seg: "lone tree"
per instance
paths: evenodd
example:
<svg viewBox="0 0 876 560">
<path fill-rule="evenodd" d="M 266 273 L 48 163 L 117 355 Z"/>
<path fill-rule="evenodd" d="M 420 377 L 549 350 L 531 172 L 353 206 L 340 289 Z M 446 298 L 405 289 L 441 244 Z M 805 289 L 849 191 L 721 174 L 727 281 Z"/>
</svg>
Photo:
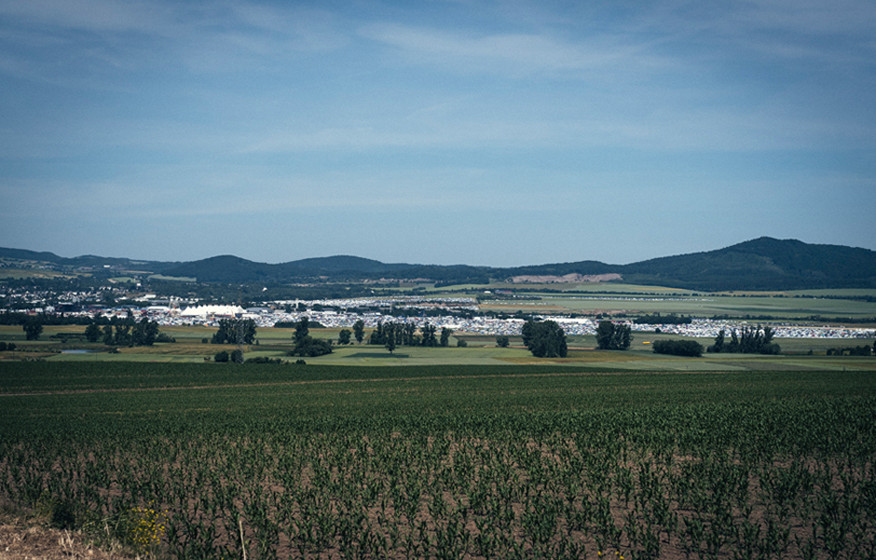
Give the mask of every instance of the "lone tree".
<svg viewBox="0 0 876 560">
<path fill-rule="evenodd" d="M 365 325 L 363 321 L 360 319 L 354 323 L 353 328 L 353 335 L 357 343 L 361 344 L 364 338 L 364 331 Z"/>
<path fill-rule="evenodd" d="M 333 353 L 331 342 L 323 339 L 315 339 L 309 335 L 309 318 L 303 315 L 296 324 L 295 331 L 293 338 L 295 345 L 294 349 L 288 353 L 290 356 L 313 357 Z"/>
<path fill-rule="evenodd" d="M 306 316 L 302 316 L 296 324 L 293 339 L 297 345 L 301 344 L 309 335 L 309 318 Z"/>
<path fill-rule="evenodd" d="M 395 323 L 389 323 L 383 326 L 384 345 L 391 355 L 396 347 L 396 337 L 395 335 L 396 327 Z"/>
<path fill-rule="evenodd" d="M 138 346 L 152 346 L 158 337 L 159 333 L 159 326 L 157 321 L 151 321 L 144 317 L 139 323 L 136 323 L 133 329 L 132 338 L 133 345 Z"/>
<path fill-rule="evenodd" d="M 43 331 L 43 327 L 42 318 L 35 316 L 28 316 L 25 320 L 22 326 L 27 340 L 38 340 Z"/>
<path fill-rule="evenodd" d="M 101 337 L 101 330 L 100 326 L 97 321 L 93 319 L 88 325 L 85 330 L 85 336 L 87 341 L 94 343 L 99 341 Z"/>
<path fill-rule="evenodd" d="M 549 320 L 537 322 L 529 319 L 523 326 L 522 331 L 524 345 L 529 349 L 532 354 L 537 357 L 566 357 L 567 353 L 567 345 L 564 331 L 557 322 Z"/>
<path fill-rule="evenodd" d="M 597 327 L 596 336 L 597 345 L 599 349 L 608 350 L 624 350 L 628 349 L 632 340 L 631 329 L 630 325 L 616 324 L 610 321 L 600 321 Z"/>
<path fill-rule="evenodd" d="M 442 347 L 447 347 L 449 344 L 449 339 L 453 332 L 453 330 L 443 326 L 440 336 L 439 345 Z"/>
</svg>

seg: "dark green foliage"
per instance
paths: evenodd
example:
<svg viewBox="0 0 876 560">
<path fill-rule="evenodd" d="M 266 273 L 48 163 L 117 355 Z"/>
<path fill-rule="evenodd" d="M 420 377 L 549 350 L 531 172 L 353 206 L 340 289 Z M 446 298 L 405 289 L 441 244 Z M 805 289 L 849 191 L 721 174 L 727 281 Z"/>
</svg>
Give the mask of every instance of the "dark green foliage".
<svg viewBox="0 0 876 560">
<path fill-rule="evenodd" d="M 113 344 L 121 346 L 133 346 L 133 337 L 131 330 L 132 325 L 127 321 L 120 322 L 115 325 L 115 335 Z"/>
<path fill-rule="evenodd" d="M 778 290 L 816 288 L 858 287 L 873 287 L 876 276 L 876 252 L 865 249 L 831 245 L 808 244 L 795 240 L 780 240 L 767 237 L 763 237 L 713 251 L 659 258 L 623 266 L 614 271 L 623 274 L 626 281 L 711 291 L 732 290 Z"/>
<path fill-rule="evenodd" d="M 344 345 L 350 344 L 352 332 L 347 329 L 342 329 L 339 331 L 338 342 L 339 344 Z"/>
<path fill-rule="evenodd" d="M 41 318 L 37 316 L 28 316 L 24 321 L 22 327 L 25 333 L 26 340 L 38 340 L 43 331 L 43 322 Z"/>
<path fill-rule="evenodd" d="M 279 321 L 274 324 L 274 328 L 294 328 L 298 326 L 300 321 Z M 312 320 L 308 319 L 308 323 L 307 325 L 308 329 L 317 329 L 326 328 L 325 326 L 317 321 Z"/>
<path fill-rule="evenodd" d="M 395 324 L 391 323 L 385 327 L 384 334 L 384 345 L 391 354 L 397 346 L 397 342 L 395 334 Z"/>
<path fill-rule="evenodd" d="M 213 336 L 211 340 L 212 344 L 253 344 L 256 336 L 256 328 L 255 321 L 251 319 L 226 318 L 219 321 L 219 329 Z"/>
<path fill-rule="evenodd" d="M 700 343 L 692 340 L 657 340 L 652 343 L 652 348 L 655 353 L 683 356 L 700 357 L 704 349 Z"/>
<path fill-rule="evenodd" d="M 426 323 L 421 329 L 421 345 L 426 346 L 433 347 L 438 345 L 438 341 L 435 335 L 437 328 L 429 323 Z"/>
<path fill-rule="evenodd" d="M 562 328 L 554 321 L 537 321 L 529 320 L 522 326 L 523 343 L 532 354 L 537 357 L 566 357 L 567 353 L 567 346 L 565 334 Z"/>
<path fill-rule="evenodd" d="M 230 357 L 228 352 L 224 350 L 219 352 L 214 355 L 214 362 L 219 362 L 223 363 L 228 362 Z"/>
<path fill-rule="evenodd" d="M 103 344 L 108 345 L 113 345 L 115 342 L 115 337 L 113 333 L 113 327 L 110 323 L 103 326 L 103 334 L 102 336 L 103 340 Z"/>
<path fill-rule="evenodd" d="M 90 342 L 95 343 L 99 341 L 101 337 L 101 328 L 97 322 L 93 320 L 85 329 L 85 335 L 86 339 Z"/>
<path fill-rule="evenodd" d="M 439 343 L 441 347 L 447 347 L 449 344 L 449 340 L 454 330 L 444 327 L 443 327 L 441 332 L 440 339 Z"/>
<path fill-rule="evenodd" d="M 410 346 L 414 346 L 420 344 L 420 338 L 416 334 L 416 326 L 412 323 L 406 323 L 403 327 L 402 335 L 400 343 L 404 345 Z"/>
<path fill-rule="evenodd" d="M 59 501 L 54 501 L 50 504 L 51 510 L 51 526 L 56 528 L 69 530 L 77 527 L 76 511 L 76 507 L 70 500 L 61 500 Z"/>
<path fill-rule="evenodd" d="M 361 319 L 355 322 L 353 326 L 353 334 L 355 339 L 358 344 L 361 344 L 364 338 L 364 330 L 365 324 Z"/>
<path fill-rule="evenodd" d="M 632 342 L 631 326 L 623 324 L 616 324 L 610 321 L 600 321 L 597 326 L 596 339 L 598 348 L 604 350 L 627 350 Z"/>
<path fill-rule="evenodd" d="M 151 346 L 156 342 L 172 342 L 173 338 L 159 332 L 159 324 L 144 317 L 141 321 L 135 323 L 133 319 L 129 318 L 120 320 L 116 319 L 105 323 L 101 329 L 99 321 L 94 320 L 86 327 L 84 335 L 89 342 L 97 342 L 101 340 L 106 345 L 129 346 Z"/>
<path fill-rule="evenodd" d="M 658 311 L 658 313 L 646 315 L 639 317 L 634 320 L 634 323 L 639 324 L 690 324 L 693 319 L 689 316 L 681 316 L 671 313 L 667 315 L 661 315 Z"/>
<path fill-rule="evenodd" d="M 285 362 L 279 358 L 271 358 L 263 356 L 258 357 L 245 359 L 246 364 L 282 364 Z"/>
<path fill-rule="evenodd" d="M 314 357 L 332 353 L 333 351 L 331 342 L 327 340 L 314 338 L 308 335 L 296 344 L 294 349 L 288 352 L 288 356 L 293 356 Z"/>
<path fill-rule="evenodd" d="M 134 346 L 152 346 L 157 339 L 159 334 L 159 326 L 157 322 L 148 320 L 147 318 L 143 318 L 140 322 L 135 325 L 132 334 L 132 341 Z"/>
<path fill-rule="evenodd" d="M 368 344 L 391 347 L 390 353 L 400 346 L 422 346 L 435 347 L 441 345 L 449 345 L 449 338 L 452 333 L 450 329 L 442 329 L 441 339 L 436 337 L 437 327 L 428 323 L 420 328 L 421 336 L 416 334 L 417 327 L 412 323 L 381 322 L 377 325 L 369 338 Z"/>
<path fill-rule="evenodd" d="M 309 326 L 310 322 L 308 316 L 302 316 L 299 320 L 295 325 L 295 331 L 293 337 L 296 346 L 304 342 L 304 341 L 309 335 Z"/>
<path fill-rule="evenodd" d="M 772 341 L 774 334 L 770 326 L 761 327 L 760 324 L 756 327 L 745 326 L 739 332 L 735 329 L 730 332 L 731 338 L 728 343 L 723 328 L 716 336 L 714 343 L 705 350 L 710 353 L 776 354 L 781 352 L 780 346 Z"/>
<path fill-rule="evenodd" d="M 501 335 L 503 336 L 497 336 L 496 339 L 496 344 L 498 347 L 505 348 L 509 346 L 510 342 L 509 337 L 507 336 Z"/>
<path fill-rule="evenodd" d="M 296 325 L 293 337 L 295 344 L 295 348 L 287 353 L 291 356 L 314 357 L 332 353 L 332 346 L 330 341 L 322 339 L 316 339 L 309 335 L 309 328 L 310 322 L 308 316 L 302 316 Z"/>
<path fill-rule="evenodd" d="M 234 363 L 238 363 L 239 364 L 244 362 L 243 352 L 239 349 L 234 349 L 230 354 L 230 361 Z"/>
<path fill-rule="evenodd" d="M 845 355 L 852 356 L 871 356 L 871 347 L 868 345 L 861 345 L 861 346 L 834 348 L 827 349 L 826 354 L 829 356 L 841 356 Z M 876 349 L 876 344 L 874 344 L 874 349 Z"/>
</svg>

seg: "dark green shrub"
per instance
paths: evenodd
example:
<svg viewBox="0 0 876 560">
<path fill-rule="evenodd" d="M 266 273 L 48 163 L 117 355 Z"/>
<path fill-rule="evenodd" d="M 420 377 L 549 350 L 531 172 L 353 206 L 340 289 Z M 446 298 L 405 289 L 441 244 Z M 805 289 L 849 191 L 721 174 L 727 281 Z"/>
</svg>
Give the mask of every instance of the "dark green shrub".
<svg viewBox="0 0 876 560">
<path fill-rule="evenodd" d="M 653 343 L 652 348 L 655 353 L 682 356 L 698 357 L 702 355 L 704 349 L 700 343 L 692 340 L 658 340 Z"/>
</svg>

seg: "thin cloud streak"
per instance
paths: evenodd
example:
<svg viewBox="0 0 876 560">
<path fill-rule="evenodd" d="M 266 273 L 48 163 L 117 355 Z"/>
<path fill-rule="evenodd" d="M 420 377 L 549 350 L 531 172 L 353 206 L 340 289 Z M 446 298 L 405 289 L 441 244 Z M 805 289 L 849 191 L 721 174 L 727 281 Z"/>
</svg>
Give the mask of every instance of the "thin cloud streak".
<svg viewBox="0 0 876 560">
<path fill-rule="evenodd" d="M 107 223 L 139 242 L 170 230 L 201 239 L 209 255 L 210 230 L 237 216 L 256 238 L 273 239 L 272 228 L 346 231 L 352 223 L 373 238 L 384 239 L 403 227 L 453 230 L 460 238 L 491 240 L 471 247 L 472 261 L 489 262 L 504 236 L 513 245 L 500 250 L 521 263 L 544 261 L 546 246 L 561 252 L 567 239 L 584 259 L 597 231 L 605 231 L 619 262 L 668 253 L 654 243 L 714 248 L 702 239 L 734 241 L 765 233 L 817 242 L 843 235 L 856 245 L 872 243 L 872 232 L 852 218 L 876 203 L 876 40 L 876 7 L 869 1 L 843 0 L 830 6 L 815 0 L 703 5 L 683 0 L 645 3 L 451 2 L 280 3 L 272 0 L 183 4 L 156 0 L 119 3 L 103 0 L 0 1 L 0 188 L 4 200 L 0 230 L 5 244 L 26 247 L 35 223 L 52 238 L 99 253 Z M 395 260 L 460 261 L 445 247 L 400 239 L 392 248 Z M 838 191 L 827 209 L 823 185 Z M 669 224 L 685 224 L 683 233 L 666 230 Z M 508 230 L 531 227 L 531 237 Z M 153 251 L 174 246 L 165 238 Z M 339 244 L 343 235 L 323 238 Z"/>
</svg>

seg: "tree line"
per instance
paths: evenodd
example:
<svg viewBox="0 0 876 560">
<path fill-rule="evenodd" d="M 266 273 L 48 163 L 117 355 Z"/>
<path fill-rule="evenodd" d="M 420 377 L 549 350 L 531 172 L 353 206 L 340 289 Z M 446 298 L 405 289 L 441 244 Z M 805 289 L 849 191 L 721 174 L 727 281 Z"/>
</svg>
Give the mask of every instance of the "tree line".
<svg viewBox="0 0 876 560">
<path fill-rule="evenodd" d="M 256 325 L 254 319 L 229 318 L 219 319 L 217 332 L 212 336 L 211 343 L 216 344 L 249 345 L 255 343 L 256 331 Z"/>
<path fill-rule="evenodd" d="M 871 352 L 876 355 L 876 342 L 874 342 L 872 348 L 868 345 L 830 348 L 826 351 L 826 356 L 842 356 L 846 355 L 851 356 L 870 356 Z"/>
<path fill-rule="evenodd" d="M 151 346 L 156 342 L 174 342 L 172 338 L 160 332 L 158 323 L 145 317 L 138 322 L 131 317 L 123 319 L 113 318 L 114 319 L 96 318 L 89 323 L 85 330 L 85 339 L 91 343 L 102 342 L 106 345 L 125 346 Z"/>
<path fill-rule="evenodd" d="M 369 344 L 385 346 L 391 353 L 400 346 L 448 347 L 453 330 L 446 327 L 442 328 L 440 334 L 436 336 L 437 332 L 437 327 L 428 322 L 420 328 L 418 335 L 416 325 L 412 323 L 379 322 L 369 338 Z"/>
<path fill-rule="evenodd" d="M 781 347 L 772 341 L 775 334 L 771 327 L 759 325 L 755 327 L 746 326 L 739 330 L 735 329 L 730 331 L 730 338 L 728 342 L 725 330 L 721 329 L 714 339 L 714 343 L 705 350 L 710 353 L 735 353 L 758 354 L 777 354 L 781 353 Z"/>
</svg>

